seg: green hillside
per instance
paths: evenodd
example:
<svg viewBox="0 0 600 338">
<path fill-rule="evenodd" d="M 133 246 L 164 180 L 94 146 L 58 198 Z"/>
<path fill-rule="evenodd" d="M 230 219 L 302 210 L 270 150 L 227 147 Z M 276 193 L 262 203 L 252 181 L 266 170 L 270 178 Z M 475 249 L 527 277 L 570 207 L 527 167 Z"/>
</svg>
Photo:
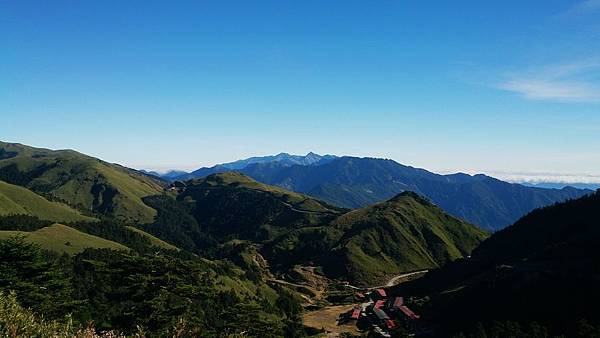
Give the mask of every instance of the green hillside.
<svg viewBox="0 0 600 338">
<path fill-rule="evenodd" d="M 29 190 L 25 188 L 10 184 L 0 181 L 0 216 L 13 215 L 21 214 L 35 216 L 41 219 L 52 221 L 61 222 L 88 221 L 94 221 L 94 218 L 82 215 L 77 211 L 62 203 L 56 202 L 51 202 Z"/>
<path fill-rule="evenodd" d="M 154 246 L 169 250 L 174 250 L 176 251 L 181 250 L 175 246 L 164 241 L 142 230 L 131 226 L 127 226 L 126 228 L 131 231 L 141 235 L 145 238 Z"/>
<path fill-rule="evenodd" d="M 414 193 L 405 192 L 388 201 L 351 212 L 337 219 L 332 225 L 345 230 L 344 234 L 332 252 L 339 259 L 345 263 L 348 276 L 354 280 L 365 281 L 375 281 L 384 276 L 428 268 L 440 267 L 450 261 L 470 255 L 471 251 L 487 236 L 485 232 L 467 223 L 450 216 Z"/>
<path fill-rule="evenodd" d="M 279 236 L 293 229 L 325 224 L 347 210 L 330 206 L 325 203 L 297 193 L 288 192 L 283 189 L 262 184 L 238 173 L 213 174 L 204 179 L 189 181 L 178 188 L 172 194 L 148 197 L 143 200 L 158 211 L 158 216 L 154 222 L 143 227 L 144 230 L 183 249 L 203 253 L 202 250 L 210 250 L 220 243 L 235 239 L 251 240 L 259 243 Z"/>
<path fill-rule="evenodd" d="M 32 232 L 14 231 L 0 231 L 0 240 L 16 236 L 25 236 L 26 241 L 37 244 L 44 249 L 60 253 L 75 254 L 81 252 L 87 248 L 94 248 L 99 249 L 104 248 L 116 250 L 123 250 L 128 251 L 129 249 L 125 246 L 115 242 L 81 232 L 70 227 L 60 224 L 55 224 Z"/>
<path fill-rule="evenodd" d="M 269 257 L 279 257 L 278 264 L 296 260 L 315 261 L 324 266 L 324 272 L 332 277 L 347 278 L 356 283 L 363 284 L 381 283 L 387 277 L 401 273 L 442 266 L 448 262 L 468 255 L 488 235 L 484 231 L 451 216 L 414 193 L 405 192 L 388 201 L 349 212 L 339 217 L 330 224 L 325 226 L 299 230 L 283 236 L 266 247 Z"/>
<path fill-rule="evenodd" d="M 0 142 L 0 180 L 27 188 L 52 200 L 62 201 L 77 209 L 90 210 L 104 215 L 113 216 L 123 220 L 147 222 L 151 221 L 157 212 L 142 202 L 143 197 L 160 193 L 162 188 L 159 182 L 136 171 L 90 157 L 71 150 L 63 150 L 55 151 L 30 147 L 18 144 Z"/>
</svg>

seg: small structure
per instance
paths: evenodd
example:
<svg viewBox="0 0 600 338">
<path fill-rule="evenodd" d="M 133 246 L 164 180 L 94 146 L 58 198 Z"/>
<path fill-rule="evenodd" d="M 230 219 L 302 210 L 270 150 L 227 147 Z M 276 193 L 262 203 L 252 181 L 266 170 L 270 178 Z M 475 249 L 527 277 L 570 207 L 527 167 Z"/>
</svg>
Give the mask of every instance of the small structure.
<svg viewBox="0 0 600 338">
<path fill-rule="evenodd" d="M 385 300 L 377 300 L 374 305 L 374 308 L 381 309 L 381 307 L 385 304 Z"/>
<path fill-rule="evenodd" d="M 403 297 L 397 297 L 390 299 L 390 303 L 389 307 L 393 309 L 398 309 L 402 306 L 404 305 L 404 301 Z"/>
<path fill-rule="evenodd" d="M 387 329 L 390 330 L 394 329 L 396 326 L 396 325 L 393 320 L 387 319 L 389 320 L 385 320 L 385 324 Z"/>
<path fill-rule="evenodd" d="M 361 312 L 361 308 L 357 306 L 355 307 L 354 307 L 351 313 L 350 318 L 354 320 L 358 320 L 360 316 Z"/>
<path fill-rule="evenodd" d="M 374 307 L 373 310 L 373 312 L 380 321 L 382 321 L 389 320 L 390 318 L 383 310 Z"/>
<path fill-rule="evenodd" d="M 376 300 L 379 299 L 385 299 L 387 296 L 385 290 L 380 288 L 381 289 L 376 289 L 374 293 L 373 291 L 371 294 L 371 297 Z"/>
<path fill-rule="evenodd" d="M 420 316 L 416 314 L 406 306 L 404 305 L 403 305 L 398 308 L 402 314 L 406 316 L 407 318 L 412 320 L 416 320 L 420 318 Z"/>
</svg>

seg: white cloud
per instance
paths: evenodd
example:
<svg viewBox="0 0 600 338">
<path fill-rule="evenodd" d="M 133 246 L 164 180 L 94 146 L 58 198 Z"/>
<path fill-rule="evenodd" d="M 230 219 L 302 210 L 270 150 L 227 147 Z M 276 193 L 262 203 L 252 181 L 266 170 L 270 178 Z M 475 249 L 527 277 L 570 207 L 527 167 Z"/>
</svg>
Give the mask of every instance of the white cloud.
<svg viewBox="0 0 600 338">
<path fill-rule="evenodd" d="M 546 80 L 523 78 L 517 78 L 506 81 L 498 86 L 498 88 L 518 93 L 529 99 L 538 100 L 544 100 L 582 102 L 591 102 L 600 101 L 600 89 L 595 87 L 590 84 L 586 83 Z"/>
<path fill-rule="evenodd" d="M 503 81 L 497 84 L 497 88 L 517 93 L 528 99 L 537 100 L 546 100 L 564 102 L 600 102 L 600 88 L 591 78 L 590 74 L 596 74 L 600 69 L 600 62 L 594 61 L 560 64 L 543 67 L 533 70 L 509 73 L 505 77 Z"/>
</svg>

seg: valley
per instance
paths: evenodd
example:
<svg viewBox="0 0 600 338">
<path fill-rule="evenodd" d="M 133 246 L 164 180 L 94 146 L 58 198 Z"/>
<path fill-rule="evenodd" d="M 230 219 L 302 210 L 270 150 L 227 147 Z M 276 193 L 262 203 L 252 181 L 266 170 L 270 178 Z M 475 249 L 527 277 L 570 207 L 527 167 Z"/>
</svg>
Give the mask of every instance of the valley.
<svg viewBox="0 0 600 338">
<path fill-rule="evenodd" d="M 274 337 L 339 337 L 371 335 L 400 337 L 409 335 L 438 336 L 440 332 L 472 332 L 474 323 L 481 323 L 485 330 L 497 329 L 488 319 L 528 321 L 518 310 L 513 317 L 471 302 L 485 296 L 505 308 L 516 306 L 541 310 L 518 301 L 516 294 L 528 303 L 556 290 L 556 283 L 571 283 L 568 279 L 579 280 L 581 292 L 594 300 L 589 286 L 595 275 L 596 256 L 589 254 L 597 235 L 595 210 L 597 194 L 536 209 L 512 225 L 493 234 L 446 212 L 442 207 L 416 192 L 403 189 L 389 199 L 358 208 L 340 207 L 311 196 L 260 182 L 239 171 L 223 170 L 201 178 L 167 181 L 70 151 L 55 151 L 3 143 L 0 175 L 0 201 L 0 298 L 36 310 L 60 328 L 68 312 L 78 326 L 93 319 L 96 331 L 114 331 L 130 336 L 142 329 L 151 336 L 171 336 L 176 329 L 188 336 L 215 336 L 225 331 L 240 335 Z M 310 161 L 295 157 L 289 168 L 334 165 L 341 158 L 312 155 Z M 477 322 L 466 322 L 447 311 L 478 307 Z M 596 320 L 587 304 L 575 315 Z M 537 320 L 549 330 L 556 329 L 541 316 Z M 250 165 L 264 165 L 255 158 Z"/>
</svg>

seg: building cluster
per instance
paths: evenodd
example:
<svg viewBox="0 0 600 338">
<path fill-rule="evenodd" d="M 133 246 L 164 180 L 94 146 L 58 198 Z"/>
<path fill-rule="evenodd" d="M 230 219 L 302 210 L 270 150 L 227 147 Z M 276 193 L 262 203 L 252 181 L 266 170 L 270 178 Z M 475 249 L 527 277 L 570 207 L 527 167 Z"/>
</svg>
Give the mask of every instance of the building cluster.
<svg viewBox="0 0 600 338">
<path fill-rule="evenodd" d="M 357 321 L 357 325 L 364 327 L 370 326 L 373 331 L 383 337 L 391 337 L 390 332 L 395 329 L 400 322 L 404 323 L 408 327 L 414 326 L 416 321 L 421 317 L 414 313 L 405 303 L 403 297 L 388 297 L 384 289 L 376 289 L 366 294 L 359 292 L 355 295 L 362 303 L 356 306 L 348 312 L 342 315 L 343 319 L 347 321 Z"/>
</svg>

